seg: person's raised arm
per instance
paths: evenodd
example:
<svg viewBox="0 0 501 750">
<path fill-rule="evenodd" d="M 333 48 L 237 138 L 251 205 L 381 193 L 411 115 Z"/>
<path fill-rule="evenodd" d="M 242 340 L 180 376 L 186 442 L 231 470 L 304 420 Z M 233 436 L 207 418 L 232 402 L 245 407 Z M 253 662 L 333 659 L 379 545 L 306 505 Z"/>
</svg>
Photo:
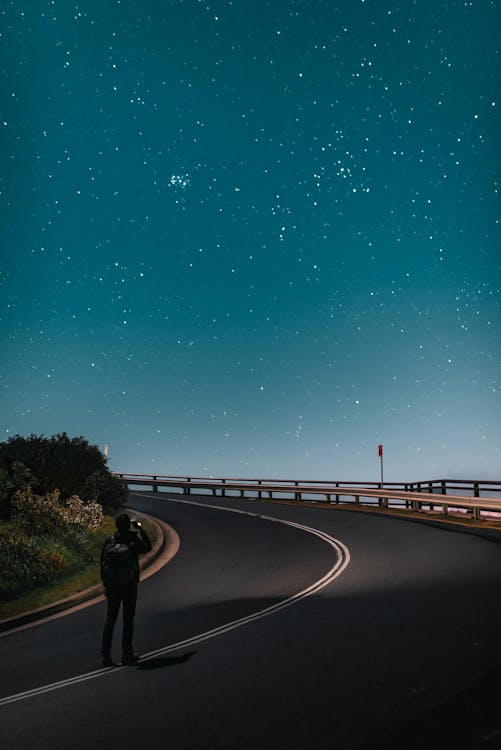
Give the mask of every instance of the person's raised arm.
<svg viewBox="0 0 501 750">
<path fill-rule="evenodd" d="M 140 540 L 138 540 L 138 552 L 141 554 L 150 551 L 152 547 L 150 539 L 147 533 L 143 527 L 140 521 L 136 520 L 132 522 L 134 527 L 139 532 L 140 536 Z"/>
</svg>

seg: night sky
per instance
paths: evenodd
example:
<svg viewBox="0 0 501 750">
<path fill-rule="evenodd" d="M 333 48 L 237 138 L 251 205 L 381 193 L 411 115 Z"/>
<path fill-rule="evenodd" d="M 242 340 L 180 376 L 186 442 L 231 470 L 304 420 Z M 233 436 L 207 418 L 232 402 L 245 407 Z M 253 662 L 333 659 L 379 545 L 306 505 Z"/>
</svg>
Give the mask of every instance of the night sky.
<svg viewBox="0 0 501 750">
<path fill-rule="evenodd" d="M 387 481 L 458 477 L 501 478 L 499 178 L 500 151 L 500 3 L 487 0 L 202 0 L 6 0 L 1 5 L 1 232 L 2 264 L 0 440 L 18 434 L 67 432 L 109 449 L 109 468 L 131 472 L 377 481 L 379 474 L 378 443 L 383 443 Z"/>
</svg>

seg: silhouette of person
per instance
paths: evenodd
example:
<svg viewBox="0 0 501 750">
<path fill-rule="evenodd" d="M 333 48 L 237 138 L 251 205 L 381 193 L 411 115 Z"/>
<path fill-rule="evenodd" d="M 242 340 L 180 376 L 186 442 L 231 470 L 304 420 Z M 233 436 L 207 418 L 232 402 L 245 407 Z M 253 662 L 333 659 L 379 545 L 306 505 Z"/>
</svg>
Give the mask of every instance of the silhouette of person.
<svg viewBox="0 0 501 750">
<path fill-rule="evenodd" d="M 121 513 L 115 518 L 116 531 L 114 535 L 106 539 L 102 547 L 100 564 L 102 581 L 104 586 L 107 603 L 106 617 L 102 637 L 101 655 L 103 667 L 115 666 L 111 656 L 111 648 L 114 628 L 121 605 L 123 618 L 122 649 L 122 665 L 135 664 L 140 656 L 133 648 L 132 642 L 139 576 L 139 555 L 151 550 L 151 541 L 139 521 L 131 521 L 139 533 L 130 531 L 131 519 L 127 513 Z"/>
</svg>

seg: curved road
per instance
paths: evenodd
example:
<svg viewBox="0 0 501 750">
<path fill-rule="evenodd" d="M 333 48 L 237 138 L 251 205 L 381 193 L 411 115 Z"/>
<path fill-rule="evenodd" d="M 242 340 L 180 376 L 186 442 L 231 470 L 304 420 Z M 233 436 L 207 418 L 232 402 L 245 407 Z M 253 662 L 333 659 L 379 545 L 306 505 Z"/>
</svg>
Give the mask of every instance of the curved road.
<svg viewBox="0 0 501 750">
<path fill-rule="evenodd" d="M 199 748 L 253 750 L 312 748 L 494 748 L 501 742 L 501 719 L 489 709 L 494 687 L 499 700 L 501 546 L 470 536 L 406 521 L 359 513 L 267 504 L 233 498 L 181 497 L 139 492 L 130 496 L 130 506 L 164 519 L 176 529 L 182 542 L 179 553 L 166 567 L 140 585 L 135 644 L 148 657 L 135 668 L 99 669 L 98 650 L 105 605 L 91 606 L 73 614 L 0 637 L 0 745 L 5 749 L 116 748 L 125 743 L 141 747 L 160 743 L 176 750 Z M 213 505 L 241 510 L 320 530 L 320 537 L 298 527 L 206 506 Z M 221 627 L 246 618 L 250 621 L 227 628 Z M 289 602 L 299 592 L 310 595 Z M 323 588 L 307 592 L 318 581 Z"/>
</svg>

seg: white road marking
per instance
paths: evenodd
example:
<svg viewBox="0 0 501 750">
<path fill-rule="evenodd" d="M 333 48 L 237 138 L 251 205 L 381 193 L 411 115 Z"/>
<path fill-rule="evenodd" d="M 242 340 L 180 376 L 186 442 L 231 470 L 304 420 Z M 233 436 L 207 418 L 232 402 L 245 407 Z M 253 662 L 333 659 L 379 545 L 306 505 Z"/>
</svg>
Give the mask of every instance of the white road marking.
<svg viewBox="0 0 501 750">
<path fill-rule="evenodd" d="M 326 575 L 316 581 L 306 588 L 283 601 L 270 606 L 256 613 L 243 617 L 179 642 L 151 651 L 142 655 L 140 663 L 150 660 L 222 635 L 235 629 L 284 609 L 321 590 L 343 573 L 350 561 L 350 554 L 348 548 L 341 542 L 325 532 L 298 523 L 238 509 L 185 500 L 180 500 L 168 498 L 168 502 L 173 502 L 235 513 L 290 526 L 314 535 L 326 542 L 336 551 L 338 558 L 336 562 Z M 110 674 L 115 674 L 128 667 L 111 667 L 97 670 L 9 696 L 0 699 L 0 706 L 17 702 L 34 697 Z"/>
</svg>

